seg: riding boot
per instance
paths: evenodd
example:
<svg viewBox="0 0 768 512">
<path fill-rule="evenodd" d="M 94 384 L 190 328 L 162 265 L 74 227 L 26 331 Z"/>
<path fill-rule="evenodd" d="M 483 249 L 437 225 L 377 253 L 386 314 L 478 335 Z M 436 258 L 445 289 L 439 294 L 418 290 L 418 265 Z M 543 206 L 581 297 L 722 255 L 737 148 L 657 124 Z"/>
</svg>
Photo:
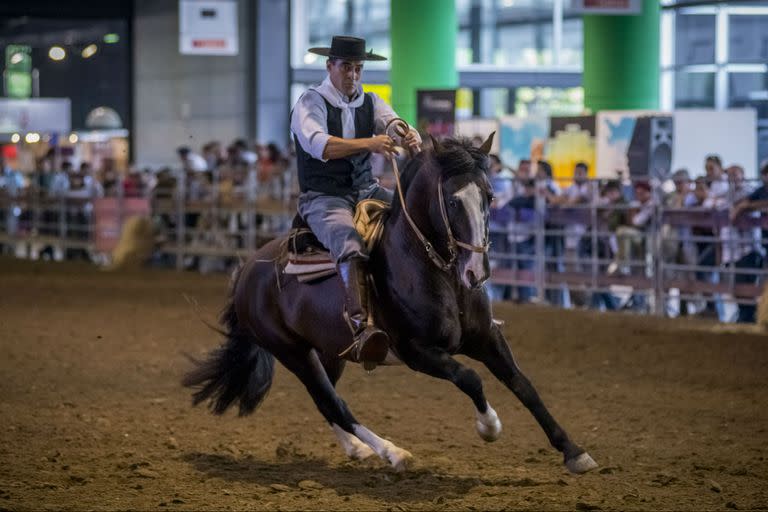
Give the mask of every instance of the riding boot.
<svg viewBox="0 0 768 512">
<path fill-rule="evenodd" d="M 337 268 L 343 284 L 345 293 L 345 315 L 353 335 L 353 344 L 351 348 L 352 359 L 359 362 L 377 364 L 383 362 L 389 350 L 389 338 L 387 334 L 373 325 L 369 320 L 369 299 L 367 274 L 364 269 L 365 261 L 358 258 L 354 258 L 338 263 Z"/>
</svg>

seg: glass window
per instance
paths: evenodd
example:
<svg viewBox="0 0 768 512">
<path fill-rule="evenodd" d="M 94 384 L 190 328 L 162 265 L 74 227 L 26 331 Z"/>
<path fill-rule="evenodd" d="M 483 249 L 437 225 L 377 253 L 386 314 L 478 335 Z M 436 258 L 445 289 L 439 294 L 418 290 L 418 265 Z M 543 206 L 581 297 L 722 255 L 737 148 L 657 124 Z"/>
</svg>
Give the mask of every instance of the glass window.
<svg viewBox="0 0 768 512">
<path fill-rule="evenodd" d="M 307 48 L 318 46 L 329 46 L 333 35 L 344 34 L 353 34 L 366 39 L 367 49 L 372 48 L 375 53 L 389 57 L 391 52 L 389 29 L 390 11 L 390 0 L 293 0 L 292 10 L 293 16 L 292 44 L 294 48 L 291 64 L 295 67 L 323 67 L 325 62 L 324 58 L 306 52 Z M 388 67 L 387 64 L 370 62 L 365 66 L 376 68 Z"/>
<path fill-rule="evenodd" d="M 492 64 L 502 66 L 528 67 L 549 66 L 553 65 L 552 36 L 552 21 L 548 23 L 541 23 L 512 26 L 503 26 L 499 27 L 492 57 Z"/>
<path fill-rule="evenodd" d="M 509 101 L 510 95 L 510 90 L 506 88 L 484 88 L 480 90 L 480 117 L 491 118 L 497 118 L 506 115 L 510 112 L 510 105 Z"/>
<path fill-rule="evenodd" d="M 553 65 L 553 0 L 496 0 L 495 5 L 494 25 L 483 27 L 483 31 L 490 31 L 490 37 L 481 37 L 481 41 L 489 41 L 491 52 L 484 52 L 483 63 L 505 66 L 528 67 L 549 66 Z"/>
<path fill-rule="evenodd" d="M 584 111 L 584 92 L 582 87 L 567 88 L 565 89 L 545 87 L 520 87 L 515 90 L 515 115 L 522 116 L 538 115 L 549 116 L 560 116 L 579 115 Z"/>
<path fill-rule="evenodd" d="M 676 18 L 676 38 L 675 45 L 676 65 L 705 64 L 713 64 L 715 60 L 715 44 L 716 20 L 714 15 L 688 15 L 678 14 Z"/>
<path fill-rule="evenodd" d="M 468 65 L 472 63 L 473 52 L 471 42 L 471 34 L 469 29 L 462 29 L 457 32 L 456 51 L 456 65 L 461 66 Z"/>
<path fill-rule="evenodd" d="M 757 62 L 762 63 L 768 61 L 768 16 L 742 15 L 729 15 L 729 62 L 741 63 Z"/>
<path fill-rule="evenodd" d="M 677 72 L 675 78 L 675 106 L 679 108 L 693 108 L 697 107 L 714 108 L 715 100 L 715 73 L 703 73 Z"/>
<path fill-rule="evenodd" d="M 580 68 L 583 62 L 583 23 L 581 17 L 563 20 L 562 46 L 560 52 L 560 60 L 559 64 L 565 66 L 576 66 Z"/>
<path fill-rule="evenodd" d="M 768 75 L 764 73 L 732 73 L 729 74 L 729 106 L 737 108 L 744 107 L 750 107 L 756 109 L 758 119 L 768 119 L 768 101 L 765 99 L 768 92 Z"/>
</svg>

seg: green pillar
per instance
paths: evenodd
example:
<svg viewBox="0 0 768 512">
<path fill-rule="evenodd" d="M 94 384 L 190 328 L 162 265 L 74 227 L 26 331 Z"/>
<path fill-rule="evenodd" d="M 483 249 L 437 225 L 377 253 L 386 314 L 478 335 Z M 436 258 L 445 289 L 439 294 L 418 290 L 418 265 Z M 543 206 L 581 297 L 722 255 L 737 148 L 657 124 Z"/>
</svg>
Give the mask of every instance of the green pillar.
<svg viewBox="0 0 768 512">
<path fill-rule="evenodd" d="M 641 14 L 624 16 L 600 15 L 587 15 L 583 16 L 584 50 L 583 83 L 585 95 L 585 107 L 592 110 L 655 109 L 659 109 L 660 49 L 660 0 L 643 0 Z"/>
<path fill-rule="evenodd" d="M 457 24 L 455 0 L 391 0 L 390 32 L 391 36 L 391 63 L 390 80 L 392 87 L 392 101 L 394 110 L 404 119 L 415 126 L 416 120 L 416 91 L 420 89 L 452 89 L 458 87 L 458 75 L 455 64 Z"/>
</svg>

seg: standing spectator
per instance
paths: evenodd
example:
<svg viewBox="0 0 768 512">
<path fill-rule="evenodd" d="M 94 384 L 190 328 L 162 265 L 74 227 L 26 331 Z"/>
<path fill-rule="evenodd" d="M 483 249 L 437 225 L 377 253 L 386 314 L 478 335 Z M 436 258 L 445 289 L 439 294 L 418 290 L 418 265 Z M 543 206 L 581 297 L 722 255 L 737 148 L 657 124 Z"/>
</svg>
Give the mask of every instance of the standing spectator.
<svg viewBox="0 0 768 512">
<path fill-rule="evenodd" d="M 555 206 L 580 208 L 586 205 L 591 201 L 592 195 L 591 185 L 588 179 L 588 165 L 582 161 L 575 165 L 573 173 L 573 183 L 565 189 L 561 196 L 551 196 L 550 203 Z M 580 271 L 581 267 L 576 261 L 585 255 L 579 252 L 580 241 L 587 231 L 587 227 L 584 223 L 576 222 L 570 222 L 564 228 L 564 247 L 565 259 L 570 262 L 565 266 L 571 270 Z M 571 293 L 572 298 L 577 305 L 585 305 L 586 298 L 583 293 Z M 587 214 L 586 209 L 573 211 L 575 217 L 579 217 Z"/>
<path fill-rule="evenodd" d="M 22 174 L 12 168 L 5 156 L 1 151 L 0 153 L 0 189 L 4 191 L 8 196 L 15 197 L 19 193 L 24 186 L 24 180 Z"/>
<path fill-rule="evenodd" d="M 696 245 L 692 240 L 692 228 L 688 225 L 671 225 L 667 224 L 662 227 L 662 257 L 666 263 L 682 265 L 696 265 L 697 259 Z M 696 205 L 696 199 L 692 187 L 692 181 L 687 169 L 679 169 L 671 176 L 675 189 L 664 198 L 664 207 L 673 210 L 691 208 Z M 674 317 L 687 311 L 687 301 L 679 301 L 679 289 L 670 289 L 666 306 L 668 315 Z M 672 271 L 667 273 L 666 278 L 686 277 L 687 271 Z"/>
<path fill-rule="evenodd" d="M 202 156 L 191 151 L 190 147 L 182 146 L 177 149 L 177 153 L 182 165 L 182 170 L 186 172 L 192 171 L 193 172 L 202 172 L 208 170 L 208 164 Z"/>
<path fill-rule="evenodd" d="M 542 180 L 537 180 L 538 193 L 543 197 L 547 205 L 556 204 L 559 200 L 560 191 L 553 179 L 552 165 L 547 160 L 538 160 L 537 165 L 537 177 L 542 177 Z M 545 266 L 547 272 L 556 273 L 563 272 L 565 268 L 562 260 L 564 253 L 564 239 L 561 234 L 549 235 L 544 237 L 545 254 L 549 261 Z M 564 285 L 558 289 L 546 290 L 547 301 L 551 304 L 561 306 L 567 306 L 569 302 L 568 288 Z M 545 223 L 545 231 L 562 231 L 564 226 L 557 224 Z"/>
<path fill-rule="evenodd" d="M 528 159 L 521 159 L 518 164 L 518 168 L 515 174 L 514 189 L 515 196 L 522 195 L 524 192 L 524 183 L 533 178 L 531 166 L 531 161 Z"/>
<path fill-rule="evenodd" d="M 745 179 L 745 173 L 743 167 L 739 165 L 733 165 L 724 170 L 729 183 L 730 192 L 729 197 L 729 203 L 732 205 L 748 197 L 752 192 L 751 188 Z"/>
<path fill-rule="evenodd" d="M 489 174 L 494 193 L 494 199 L 491 204 L 490 213 L 490 233 L 491 249 L 495 257 L 491 262 L 491 268 L 512 268 L 514 262 L 508 259 L 511 248 L 511 242 L 508 235 L 508 226 L 512 220 L 514 212 L 508 204 L 512 198 L 513 192 L 511 173 L 504 170 L 498 155 L 493 154 L 489 155 Z M 511 292 L 511 287 L 504 285 L 497 285 L 493 284 L 488 289 L 490 297 L 494 300 L 506 300 L 510 298 Z"/>
<path fill-rule="evenodd" d="M 737 223 L 741 220 L 747 212 L 758 210 L 764 210 L 768 208 L 768 161 L 761 166 L 760 174 L 762 185 L 747 197 L 742 199 L 735 204 L 731 213 L 732 222 Z M 766 254 L 766 242 L 768 242 L 768 230 L 762 229 L 761 236 L 763 245 L 753 246 L 749 252 L 733 263 L 733 267 L 737 269 L 756 269 L 764 267 Z M 755 322 L 756 306 L 751 304 L 739 304 L 737 322 Z M 738 273 L 733 277 L 736 283 L 758 284 L 759 280 L 758 274 Z M 764 211 L 760 215 L 766 215 Z"/>
<path fill-rule="evenodd" d="M 640 181 L 635 183 L 634 190 L 635 201 L 631 203 L 626 224 L 617 228 L 617 259 L 608 267 L 608 273 L 613 274 L 617 272 L 627 275 L 631 273 L 630 262 L 645 257 L 646 251 L 646 233 L 653 215 L 655 206 L 651 187 L 648 182 Z"/>
<path fill-rule="evenodd" d="M 115 160 L 111 158 L 104 158 L 102 164 L 100 176 L 101 176 L 100 180 L 104 189 L 105 195 L 110 196 L 117 195 L 120 185 L 120 177 L 115 167 Z"/>
<path fill-rule="evenodd" d="M 706 183 L 709 190 L 709 196 L 716 201 L 727 199 L 729 190 L 728 178 L 723 169 L 722 162 L 719 156 L 715 155 L 708 155 L 705 161 Z"/>
<path fill-rule="evenodd" d="M 206 163 L 208 171 L 213 171 L 222 164 L 225 158 L 222 148 L 221 142 L 217 141 L 210 141 L 203 146 L 202 151 L 202 156 Z"/>
<path fill-rule="evenodd" d="M 532 179 L 528 179 L 519 183 L 521 187 L 521 193 L 510 200 L 507 205 L 511 214 L 510 219 L 507 224 L 508 234 L 508 240 L 511 244 L 511 248 L 514 259 L 513 263 L 517 269 L 524 273 L 516 273 L 517 279 L 532 279 L 535 265 L 535 248 L 536 192 L 536 182 Z M 532 285 L 517 286 L 517 300 L 522 303 L 529 302 L 535 298 L 536 290 Z"/>
<path fill-rule="evenodd" d="M 579 251 L 586 257 L 595 257 L 601 260 L 607 260 L 614 257 L 616 250 L 615 233 L 619 227 L 625 224 L 625 209 L 626 201 L 622 192 L 622 183 L 618 180 L 608 181 L 603 187 L 597 200 L 598 225 L 592 228 L 598 232 L 607 230 L 609 235 L 596 236 L 594 232 L 582 238 Z M 592 294 L 591 307 L 601 310 L 605 309 L 610 311 L 620 309 L 622 303 L 611 291 L 600 291 Z M 605 272 L 605 265 L 597 264 L 597 272 Z"/>
<path fill-rule="evenodd" d="M 243 139 L 238 139 L 233 142 L 232 147 L 234 148 L 238 162 L 239 163 L 250 166 L 250 165 L 254 165 L 257 163 L 258 157 L 257 153 L 249 149 L 247 142 Z"/>
<path fill-rule="evenodd" d="M 72 164 L 68 161 L 62 162 L 60 170 L 54 172 L 49 184 L 49 188 L 48 193 L 51 198 L 62 198 L 66 195 L 70 188 L 70 183 L 69 174 L 72 169 Z"/>
<path fill-rule="evenodd" d="M 7 209 L 0 208 L 0 226 L 6 233 L 11 235 L 15 234 L 18 229 L 19 217 L 15 212 L 16 208 L 15 198 L 18 197 L 24 186 L 24 182 L 22 174 L 12 168 L 2 151 L 0 151 L 0 193 L 7 196 L 10 200 Z"/>
</svg>

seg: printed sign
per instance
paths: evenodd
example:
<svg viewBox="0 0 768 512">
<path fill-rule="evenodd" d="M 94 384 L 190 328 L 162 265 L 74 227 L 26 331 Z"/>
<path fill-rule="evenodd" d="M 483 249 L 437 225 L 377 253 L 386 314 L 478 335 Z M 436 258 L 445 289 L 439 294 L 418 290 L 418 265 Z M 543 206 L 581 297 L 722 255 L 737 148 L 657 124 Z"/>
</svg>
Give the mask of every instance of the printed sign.
<svg viewBox="0 0 768 512">
<path fill-rule="evenodd" d="M 180 53 L 188 55 L 208 55 L 231 56 L 238 54 L 238 28 L 237 3 L 232 0 L 180 0 L 180 47 Z"/>
<path fill-rule="evenodd" d="M 585 14 L 598 14 L 621 15 L 636 15 L 642 13 L 642 0 L 572 0 L 572 9 L 578 13 Z"/>
<path fill-rule="evenodd" d="M 448 137 L 453 135 L 456 121 L 455 115 L 456 105 L 456 92 L 453 88 L 449 90 L 421 90 L 417 91 L 417 127 L 420 133 L 424 135 L 429 134 L 437 138 Z"/>
</svg>

